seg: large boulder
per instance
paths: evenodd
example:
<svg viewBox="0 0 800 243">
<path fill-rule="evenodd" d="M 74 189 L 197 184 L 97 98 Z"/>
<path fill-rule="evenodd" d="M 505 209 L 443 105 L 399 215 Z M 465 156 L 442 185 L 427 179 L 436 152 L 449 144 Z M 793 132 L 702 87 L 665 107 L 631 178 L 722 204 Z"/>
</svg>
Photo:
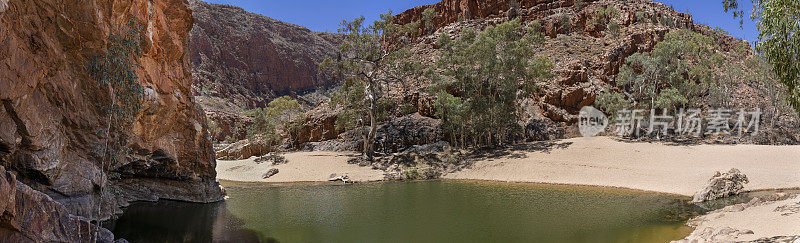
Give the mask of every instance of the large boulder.
<svg viewBox="0 0 800 243">
<path fill-rule="evenodd" d="M 441 141 L 443 138 L 441 127 L 441 120 L 423 116 L 418 113 L 415 113 L 401 117 L 396 117 L 389 122 L 379 127 L 377 133 L 374 147 L 376 151 L 390 153 L 399 152 L 416 145 L 423 145 Z"/>
<path fill-rule="evenodd" d="M 287 132 L 292 145 L 295 147 L 310 142 L 319 142 L 334 139 L 338 137 L 341 131 L 336 129 L 336 121 L 341 110 L 341 108 L 331 108 L 329 103 L 322 103 L 314 109 L 305 113 L 302 117 L 298 124 L 293 125 L 294 128 Z"/>
<path fill-rule="evenodd" d="M 245 139 L 232 144 L 226 146 L 222 149 L 216 152 L 216 159 L 232 160 L 245 159 L 249 158 L 253 156 L 260 156 L 272 151 L 270 146 L 267 146 L 262 140 L 258 139 Z"/>
<path fill-rule="evenodd" d="M 716 172 L 714 176 L 709 181 L 708 186 L 694 195 L 692 202 L 698 203 L 725 197 L 737 194 L 743 189 L 744 185 L 749 182 L 747 176 L 740 172 L 738 169 L 732 168 L 731 170 L 725 173 Z"/>
</svg>

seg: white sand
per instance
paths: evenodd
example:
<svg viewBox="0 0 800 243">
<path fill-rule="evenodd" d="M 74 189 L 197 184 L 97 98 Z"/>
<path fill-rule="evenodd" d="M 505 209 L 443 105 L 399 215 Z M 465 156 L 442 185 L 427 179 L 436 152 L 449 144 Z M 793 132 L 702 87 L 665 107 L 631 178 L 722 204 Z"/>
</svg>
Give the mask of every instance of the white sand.
<svg viewBox="0 0 800 243">
<path fill-rule="evenodd" d="M 298 152 L 283 154 L 288 162 L 284 164 L 273 166 L 268 163 L 255 164 L 255 156 L 249 159 L 232 161 L 217 160 L 217 179 L 236 181 L 253 182 L 314 182 L 327 181 L 329 174 L 348 175 L 351 180 L 358 181 L 371 181 L 382 180 L 384 177 L 382 171 L 351 164 L 347 164 L 347 160 L 353 156 L 358 156 L 354 153 L 316 152 Z M 262 178 L 264 173 L 272 168 L 278 168 L 279 173 L 267 179 Z"/>
<path fill-rule="evenodd" d="M 450 179 L 466 179 L 571 184 L 621 187 L 685 195 L 690 196 L 704 188 L 716 171 L 726 172 L 732 168 L 737 168 L 749 178 L 750 183 L 745 185 L 745 190 L 749 190 L 800 187 L 800 146 L 723 145 L 705 145 L 683 146 L 658 143 L 633 143 L 623 142 L 607 137 L 568 139 L 554 142 L 562 146 L 554 146 L 548 151 L 511 151 L 513 155 L 476 162 L 471 168 L 444 176 Z"/>
<path fill-rule="evenodd" d="M 707 241 L 714 242 L 729 242 L 752 241 L 767 237 L 780 236 L 795 236 L 800 235 L 800 197 L 796 197 L 791 199 L 765 203 L 757 206 L 741 206 L 748 204 L 732 205 L 727 207 L 693 219 L 689 223 L 696 227 L 695 231 L 681 242 Z M 800 238 L 796 238 L 799 243 Z"/>
</svg>

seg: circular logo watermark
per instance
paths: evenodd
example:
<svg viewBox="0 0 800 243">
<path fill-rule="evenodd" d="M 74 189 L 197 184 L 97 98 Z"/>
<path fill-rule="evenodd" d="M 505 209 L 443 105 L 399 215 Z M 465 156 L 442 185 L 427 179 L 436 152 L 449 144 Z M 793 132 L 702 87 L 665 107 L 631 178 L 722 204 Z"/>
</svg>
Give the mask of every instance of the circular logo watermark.
<svg viewBox="0 0 800 243">
<path fill-rule="evenodd" d="M 579 117 L 579 130 L 582 136 L 587 137 L 592 137 L 604 131 L 608 125 L 608 118 L 604 113 L 597 109 L 593 107 L 589 106 L 585 106 L 580 110 Z"/>
</svg>

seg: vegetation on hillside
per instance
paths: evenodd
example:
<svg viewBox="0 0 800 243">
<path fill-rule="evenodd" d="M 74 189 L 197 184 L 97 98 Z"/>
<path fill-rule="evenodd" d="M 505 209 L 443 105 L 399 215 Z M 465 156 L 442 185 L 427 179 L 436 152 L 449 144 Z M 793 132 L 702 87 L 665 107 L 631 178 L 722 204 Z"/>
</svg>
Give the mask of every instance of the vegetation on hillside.
<svg viewBox="0 0 800 243">
<path fill-rule="evenodd" d="M 511 142 L 521 134 L 522 130 L 519 120 L 522 111 L 517 101 L 534 93 L 538 88 L 537 83 L 551 77 L 552 64 L 544 57 L 535 55 L 534 48 L 545 40 L 537 21 L 525 28 L 518 19 L 490 27 L 479 33 L 469 29 L 459 38 L 455 40 L 444 34 L 439 41 L 442 51 L 436 67 L 442 72 L 430 70 L 427 75 L 437 84 L 430 91 L 437 97 L 436 101 L 438 116 L 442 118 L 444 128 L 450 135 L 451 143 L 463 146 L 500 145 Z"/>
<path fill-rule="evenodd" d="M 724 58 L 721 54 L 716 53 L 713 38 L 688 30 L 671 31 L 663 41 L 657 44 L 651 53 L 636 53 L 626 58 L 625 63 L 621 69 L 615 81 L 616 90 L 599 95 L 597 103 L 599 107 L 612 114 L 621 109 L 627 108 L 648 109 L 654 108 L 671 110 L 677 108 L 681 108 L 690 103 L 695 103 L 708 96 L 712 96 L 720 100 L 726 94 L 721 94 L 717 84 L 718 78 L 713 69 L 722 65 Z"/>
</svg>

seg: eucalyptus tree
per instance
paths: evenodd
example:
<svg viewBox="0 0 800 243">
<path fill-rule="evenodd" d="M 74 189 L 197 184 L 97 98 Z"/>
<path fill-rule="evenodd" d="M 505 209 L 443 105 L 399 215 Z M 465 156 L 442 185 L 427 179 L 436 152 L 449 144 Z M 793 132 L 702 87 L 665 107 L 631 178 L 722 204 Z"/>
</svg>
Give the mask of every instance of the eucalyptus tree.
<svg viewBox="0 0 800 243">
<path fill-rule="evenodd" d="M 452 142 L 459 141 L 462 146 L 473 145 L 499 145 L 511 140 L 523 130 L 519 122 L 522 112 L 518 101 L 538 91 L 538 83 L 552 77 L 552 64 L 547 58 L 536 55 L 534 48 L 545 40 L 537 21 L 526 28 L 519 20 L 515 19 L 495 26 L 491 26 L 480 32 L 469 29 L 462 32 L 460 38 L 454 39 L 447 35 L 440 37 L 441 54 L 437 64 L 437 71 L 426 72 L 437 84 L 432 90 L 438 97 L 437 101 L 439 116 L 443 118 L 445 128 L 450 130 Z"/>
<path fill-rule="evenodd" d="M 369 25 L 365 25 L 363 16 L 351 21 L 343 20 L 340 26 L 339 33 L 343 35 L 343 41 L 339 48 L 339 55 L 335 58 L 327 58 L 321 63 L 320 67 L 323 71 L 343 81 L 343 85 L 332 98 L 332 103 L 345 108 L 337 120 L 337 127 L 351 129 L 366 126 L 370 127 L 364 136 L 363 151 L 366 159 L 372 160 L 374 156 L 374 142 L 376 138 L 378 125 L 382 120 L 387 119 L 387 112 L 394 104 L 387 99 L 394 84 L 401 83 L 420 69 L 418 65 L 409 60 L 411 53 L 406 47 L 409 42 L 409 38 L 414 38 L 418 33 L 419 21 L 403 25 L 395 24 L 393 16 L 391 12 L 380 15 L 380 19 Z"/>
<path fill-rule="evenodd" d="M 800 1 L 794 0 L 750 0 L 753 4 L 753 11 L 749 17 L 757 22 L 759 33 L 759 40 L 756 44 L 756 49 L 772 67 L 773 71 L 781 82 L 787 86 L 787 101 L 796 111 L 800 112 Z M 740 5 L 740 0 L 723 0 L 723 6 L 726 12 L 731 12 L 735 18 L 739 18 L 742 25 L 745 14 Z"/>
<path fill-rule="evenodd" d="M 597 101 L 598 105 L 607 112 L 613 115 L 619 110 L 626 108 L 649 109 L 653 108 L 668 109 L 680 108 L 686 105 L 699 102 L 702 98 L 707 96 L 720 103 L 723 99 L 715 69 L 721 66 L 725 61 L 723 56 L 717 53 L 713 38 L 687 30 L 677 30 L 666 34 L 664 41 L 658 43 L 650 53 L 637 53 L 627 57 L 615 81 L 618 91 L 612 91 L 601 94 Z"/>
</svg>

